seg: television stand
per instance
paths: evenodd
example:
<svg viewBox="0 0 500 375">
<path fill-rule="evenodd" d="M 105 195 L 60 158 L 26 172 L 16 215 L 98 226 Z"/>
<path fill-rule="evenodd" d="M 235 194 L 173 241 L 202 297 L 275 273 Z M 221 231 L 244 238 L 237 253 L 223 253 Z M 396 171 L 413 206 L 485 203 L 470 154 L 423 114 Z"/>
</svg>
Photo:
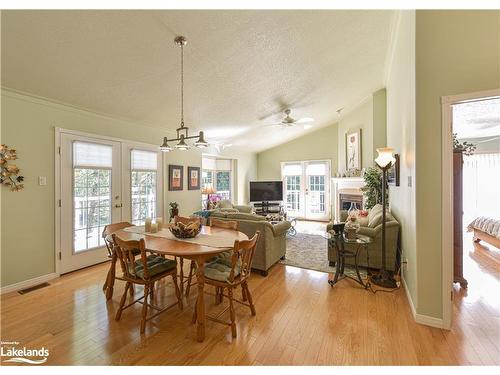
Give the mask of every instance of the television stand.
<svg viewBox="0 0 500 375">
<path fill-rule="evenodd" d="M 254 203 L 254 207 L 255 213 L 262 216 L 266 216 L 269 214 L 279 214 L 281 211 L 282 206 L 281 202 L 268 202 L 264 201 L 262 202 Z"/>
</svg>

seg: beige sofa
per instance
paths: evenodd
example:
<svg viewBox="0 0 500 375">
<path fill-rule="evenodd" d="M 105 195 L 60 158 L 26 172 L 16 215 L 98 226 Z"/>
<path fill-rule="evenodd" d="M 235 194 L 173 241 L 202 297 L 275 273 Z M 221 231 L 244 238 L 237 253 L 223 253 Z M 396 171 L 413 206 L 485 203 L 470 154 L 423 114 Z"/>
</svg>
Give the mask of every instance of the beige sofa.
<svg viewBox="0 0 500 375">
<path fill-rule="evenodd" d="M 269 223 L 264 217 L 255 214 L 238 212 L 229 212 L 221 210 L 214 210 L 209 219 L 213 217 L 222 220 L 229 220 L 239 222 L 239 230 L 250 237 L 254 235 L 257 230 L 261 231 L 261 236 L 257 244 L 252 264 L 252 269 L 259 270 L 262 275 L 267 276 L 268 269 L 286 255 L 286 233 L 291 226 L 290 222 L 285 221 L 274 224 Z"/>
<path fill-rule="evenodd" d="M 382 265 L 382 206 L 378 204 L 369 210 L 368 217 L 360 217 L 359 220 L 361 227 L 358 234 L 364 235 L 370 238 L 372 242 L 368 245 L 369 265 L 370 268 L 380 269 Z M 397 220 L 387 211 L 386 222 L 386 268 L 391 271 L 394 271 L 396 267 L 396 258 L 400 226 Z M 335 247 L 331 246 L 329 240 L 328 251 L 328 259 L 331 266 L 335 266 L 336 256 L 336 251 Z M 362 250 L 359 255 L 358 260 L 358 265 L 367 267 L 367 252 Z M 340 221 L 346 221 L 347 217 L 347 211 L 341 211 Z M 346 264 L 353 264 L 353 258 L 346 258 Z M 351 244 L 346 244 L 345 248 L 355 250 Z M 327 225 L 327 231 L 332 230 L 332 223 Z"/>
<path fill-rule="evenodd" d="M 233 212 L 252 213 L 252 206 L 250 205 L 235 205 L 229 200 L 222 200 L 218 202 L 217 203 L 215 209 L 215 210 L 219 210 L 229 212 Z"/>
</svg>

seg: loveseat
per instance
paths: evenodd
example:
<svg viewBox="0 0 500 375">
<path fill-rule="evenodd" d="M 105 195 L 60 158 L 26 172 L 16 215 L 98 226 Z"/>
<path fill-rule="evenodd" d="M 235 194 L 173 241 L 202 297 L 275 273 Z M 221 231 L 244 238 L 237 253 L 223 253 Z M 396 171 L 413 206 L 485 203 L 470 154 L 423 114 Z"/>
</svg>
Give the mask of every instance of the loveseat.
<svg viewBox="0 0 500 375">
<path fill-rule="evenodd" d="M 378 204 L 368 211 L 367 217 L 359 217 L 358 220 L 361 226 L 359 230 L 358 234 L 366 236 L 370 238 L 371 242 L 367 247 L 369 258 L 369 267 L 372 268 L 380 269 L 382 265 L 382 205 Z M 396 257 L 398 245 L 398 241 L 400 226 L 397 220 L 392 216 L 390 212 L 386 212 L 386 269 L 392 271 L 396 269 Z M 328 251 L 328 259 L 331 266 L 335 266 L 336 256 L 336 251 L 335 247 L 331 246 L 329 240 Z M 367 267 L 367 256 L 366 251 L 361 250 L 358 259 L 358 265 Z M 345 223 L 348 215 L 347 211 L 340 211 L 340 220 Z M 345 247 L 349 250 L 355 250 L 354 245 L 346 243 Z M 346 264 L 353 264 L 355 259 L 346 257 Z M 327 225 L 327 231 L 331 231 L 334 225 L 331 223 Z"/>
<path fill-rule="evenodd" d="M 268 269 L 286 255 L 286 234 L 291 225 L 289 221 L 283 221 L 276 224 L 272 224 L 267 221 L 265 217 L 255 214 L 240 212 L 230 212 L 217 209 L 213 211 L 208 219 L 215 218 L 228 221 L 237 221 L 239 224 L 239 230 L 251 238 L 258 229 L 262 234 L 257 244 L 252 263 L 252 269 L 258 270 L 262 275 L 267 276 Z"/>
</svg>

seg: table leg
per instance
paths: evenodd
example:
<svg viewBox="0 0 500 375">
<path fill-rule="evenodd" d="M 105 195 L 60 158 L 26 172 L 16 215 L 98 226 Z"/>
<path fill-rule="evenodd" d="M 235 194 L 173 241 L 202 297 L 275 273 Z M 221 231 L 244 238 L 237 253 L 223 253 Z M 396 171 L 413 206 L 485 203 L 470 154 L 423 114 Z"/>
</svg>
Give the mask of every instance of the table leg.
<svg viewBox="0 0 500 375">
<path fill-rule="evenodd" d="M 181 296 L 183 295 L 184 291 L 184 273 L 183 268 L 184 260 L 181 256 L 180 258 L 180 272 L 179 276 L 180 280 L 180 290 Z"/>
<path fill-rule="evenodd" d="M 341 258 L 340 253 L 340 249 L 337 243 L 335 243 L 336 253 L 336 269 L 334 278 L 332 282 L 331 281 L 331 285 L 333 285 L 337 283 L 340 274 Z"/>
<path fill-rule="evenodd" d="M 205 317 L 204 294 L 204 259 L 196 259 L 197 267 L 197 272 L 196 270 L 198 293 L 196 307 L 197 335 L 197 339 L 199 342 L 203 342 L 205 337 Z"/>
</svg>

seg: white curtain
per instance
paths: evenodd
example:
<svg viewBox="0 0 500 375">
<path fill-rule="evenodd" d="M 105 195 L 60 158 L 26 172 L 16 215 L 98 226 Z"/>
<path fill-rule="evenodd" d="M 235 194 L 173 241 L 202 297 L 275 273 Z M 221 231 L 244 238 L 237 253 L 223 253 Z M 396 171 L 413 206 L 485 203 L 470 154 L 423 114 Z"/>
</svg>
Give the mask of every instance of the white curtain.
<svg viewBox="0 0 500 375">
<path fill-rule="evenodd" d="M 475 218 L 479 216 L 484 216 L 500 220 L 500 153 L 479 153 L 471 156 L 464 156 L 463 175 L 463 192 L 464 226 L 466 226 Z"/>
</svg>

